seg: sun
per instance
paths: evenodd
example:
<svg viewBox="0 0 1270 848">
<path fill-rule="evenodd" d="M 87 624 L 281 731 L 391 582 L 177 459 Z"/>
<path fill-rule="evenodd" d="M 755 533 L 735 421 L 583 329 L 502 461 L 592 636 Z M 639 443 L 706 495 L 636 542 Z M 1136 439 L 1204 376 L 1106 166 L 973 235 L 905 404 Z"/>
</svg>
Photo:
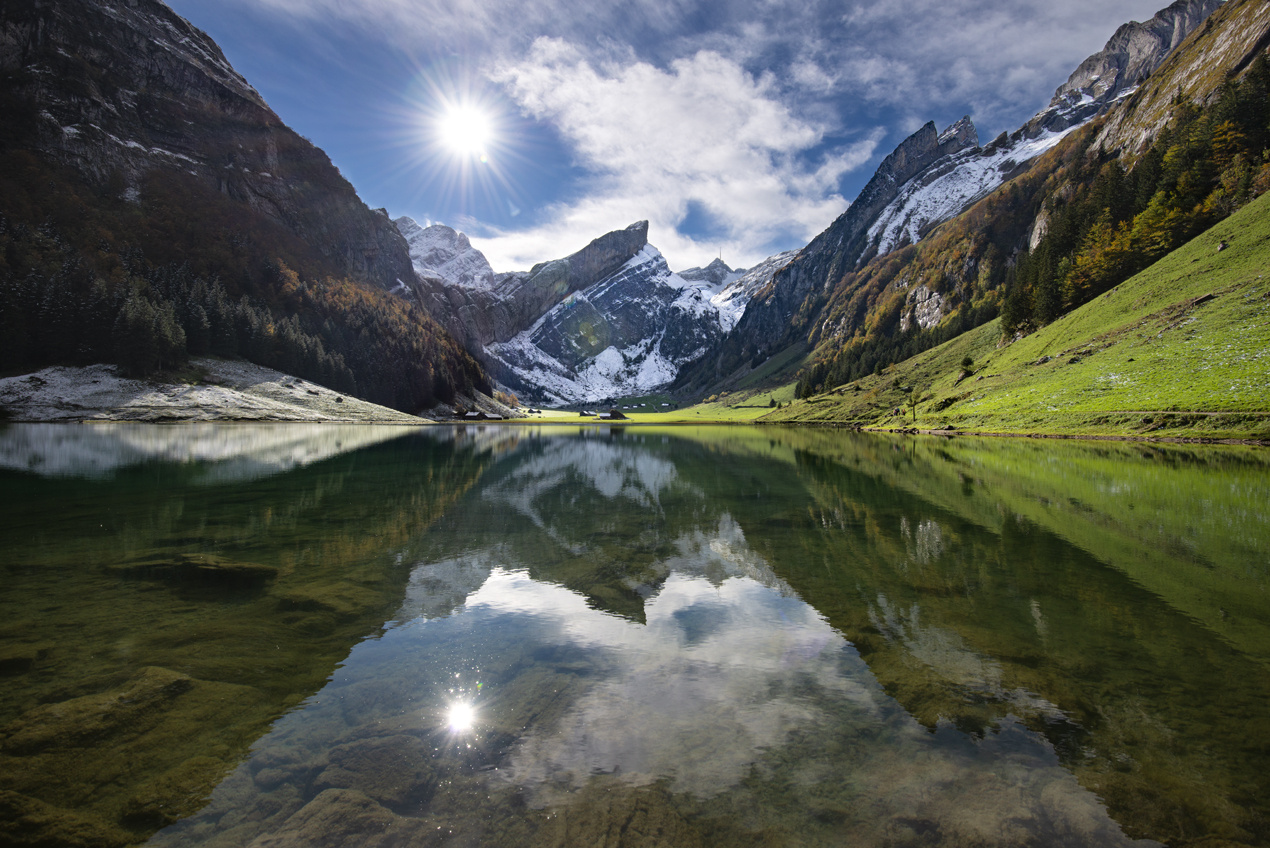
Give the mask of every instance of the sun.
<svg viewBox="0 0 1270 848">
<path fill-rule="evenodd" d="M 438 132 L 440 140 L 452 153 L 484 159 L 494 136 L 492 121 L 488 114 L 481 110 L 468 105 L 455 105 L 448 108 L 438 121 Z"/>
</svg>

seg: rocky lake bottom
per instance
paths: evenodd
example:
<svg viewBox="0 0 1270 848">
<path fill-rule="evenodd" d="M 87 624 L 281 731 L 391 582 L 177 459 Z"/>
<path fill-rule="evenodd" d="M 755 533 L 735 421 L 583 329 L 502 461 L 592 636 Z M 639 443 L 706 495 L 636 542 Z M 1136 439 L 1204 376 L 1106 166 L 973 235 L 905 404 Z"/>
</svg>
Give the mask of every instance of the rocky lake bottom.
<svg viewBox="0 0 1270 848">
<path fill-rule="evenodd" d="M 769 427 L 376 427 L 364 425 L 151 425 L 117 424 L 0 427 L 0 571 L 0 844 L 276 846 L 349 845 L 1270 845 L 1270 455 L 1254 448 L 922 438 Z"/>
</svg>

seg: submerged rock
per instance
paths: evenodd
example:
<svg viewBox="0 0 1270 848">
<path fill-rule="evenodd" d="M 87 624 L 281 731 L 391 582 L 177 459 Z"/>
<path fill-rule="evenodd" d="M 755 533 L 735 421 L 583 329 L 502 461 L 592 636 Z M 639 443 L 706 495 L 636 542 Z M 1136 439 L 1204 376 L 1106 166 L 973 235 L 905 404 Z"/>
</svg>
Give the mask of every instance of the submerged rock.
<svg viewBox="0 0 1270 848">
<path fill-rule="evenodd" d="M 0 790 L 0 844 L 14 848 L 109 848 L 128 844 L 134 840 L 126 832 L 98 820 L 83 816 L 74 811 L 52 806 L 41 801 L 12 791 Z"/>
<path fill-rule="evenodd" d="M 408 843 L 407 832 L 418 827 L 416 822 L 396 815 L 359 791 L 332 788 L 324 791 L 293 815 L 274 833 L 262 836 L 250 843 L 250 848 L 341 848 L 352 845 L 370 848 Z"/>
<path fill-rule="evenodd" d="M 248 587 L 261 585 L 277 577 L 277 568 L 259 563 L 233 560 L 211 554 L 176 554 L 174 555 L 149 557 L 108 566 L 108 571 L 125 576 L 175 581 L 187 581 L 233 587 Z"/>
<path fill-rule="evenodd" d="M 369 739 L 336 746 L 329 754 L 330 765 L 319 774 L 314 784 L 315 789 L 345 788 L 358 790 L 380 803 L 396 808 L 405 806 L 421 807 L 431 795 L 435 784 L 431 753 L 418 737 L 397 735 Z"/>
<path fill-rule="evenodd" d="M 88 746 L 106 737 L 124 733 L 140 734 L 153 722 L 153 715 L 194 686 L 193 678 L 167 669 L 149 666 L 121 687 L 103 693 L 84 696 L 59 703 L 41 706 L 27 712 L 1 730 L 0 749 L 7 753 L 28 754 L 54 747 Z"/>
</svg>

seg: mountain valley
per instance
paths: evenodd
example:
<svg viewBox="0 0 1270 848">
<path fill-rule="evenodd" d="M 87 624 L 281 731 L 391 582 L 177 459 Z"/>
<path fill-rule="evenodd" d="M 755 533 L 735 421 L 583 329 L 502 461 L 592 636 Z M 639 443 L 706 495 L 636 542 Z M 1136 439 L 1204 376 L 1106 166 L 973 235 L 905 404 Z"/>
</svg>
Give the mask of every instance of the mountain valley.
<svg viewBox="0 0 1270 848">
<path fill-rule="evenodd" d="M 969 115 L 941 131 L 930 121 L 899 144 L 839 218 L 803 248 L 772 255 L 747 271 L 722 262 L 677 272 L 651 241 L 647 220 L 599 236 L 581 249 L 522 271 L 497 273 L 465 233 L 368 208 L 321 150 L 285 126 L 208 37 L 156 0 L 46 6 L 28 0 L 5 6 L 0 57 L 4 133 L 0 320 L 5 374 L 47 365 L 115 362 L 130 376 L 169 372 L 191 355 L 240 357 L 411 413 L 485 405 L 495 389 L 539 405 L 578 408 L 657 394 L 685 403 L 739 388 L 796 383 L 794 395 L 812 394 L 873 374 L 1000 317 L 1003 342 L 1023 337 L 1099 295 L 1270 188 L 1265 67 L 1270 11 L 1254 0 L 1179 0 L 1144 23 L 1128 22 L 1076 69 L 1032 120 L 983 144 Z"/>
</svg>

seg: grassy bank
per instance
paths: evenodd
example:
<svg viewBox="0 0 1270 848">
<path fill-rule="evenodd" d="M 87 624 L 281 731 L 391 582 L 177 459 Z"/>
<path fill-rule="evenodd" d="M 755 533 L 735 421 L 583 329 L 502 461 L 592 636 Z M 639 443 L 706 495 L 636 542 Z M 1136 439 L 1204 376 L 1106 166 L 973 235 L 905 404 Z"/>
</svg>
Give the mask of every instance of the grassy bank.
<svg viewBox="0 0 1270 848">
<path fill-rule="evenodd" d="M 765 421 L 850 424 L 878 429 L 951 429 L 990 433 L 1270 440 L 1270 239 L 1270 195 L 1265 196 L 1115 289 L 1028 336 L 1004 344 L 997 320 L 883 372 L 757 417 Z"/>
</svg>

